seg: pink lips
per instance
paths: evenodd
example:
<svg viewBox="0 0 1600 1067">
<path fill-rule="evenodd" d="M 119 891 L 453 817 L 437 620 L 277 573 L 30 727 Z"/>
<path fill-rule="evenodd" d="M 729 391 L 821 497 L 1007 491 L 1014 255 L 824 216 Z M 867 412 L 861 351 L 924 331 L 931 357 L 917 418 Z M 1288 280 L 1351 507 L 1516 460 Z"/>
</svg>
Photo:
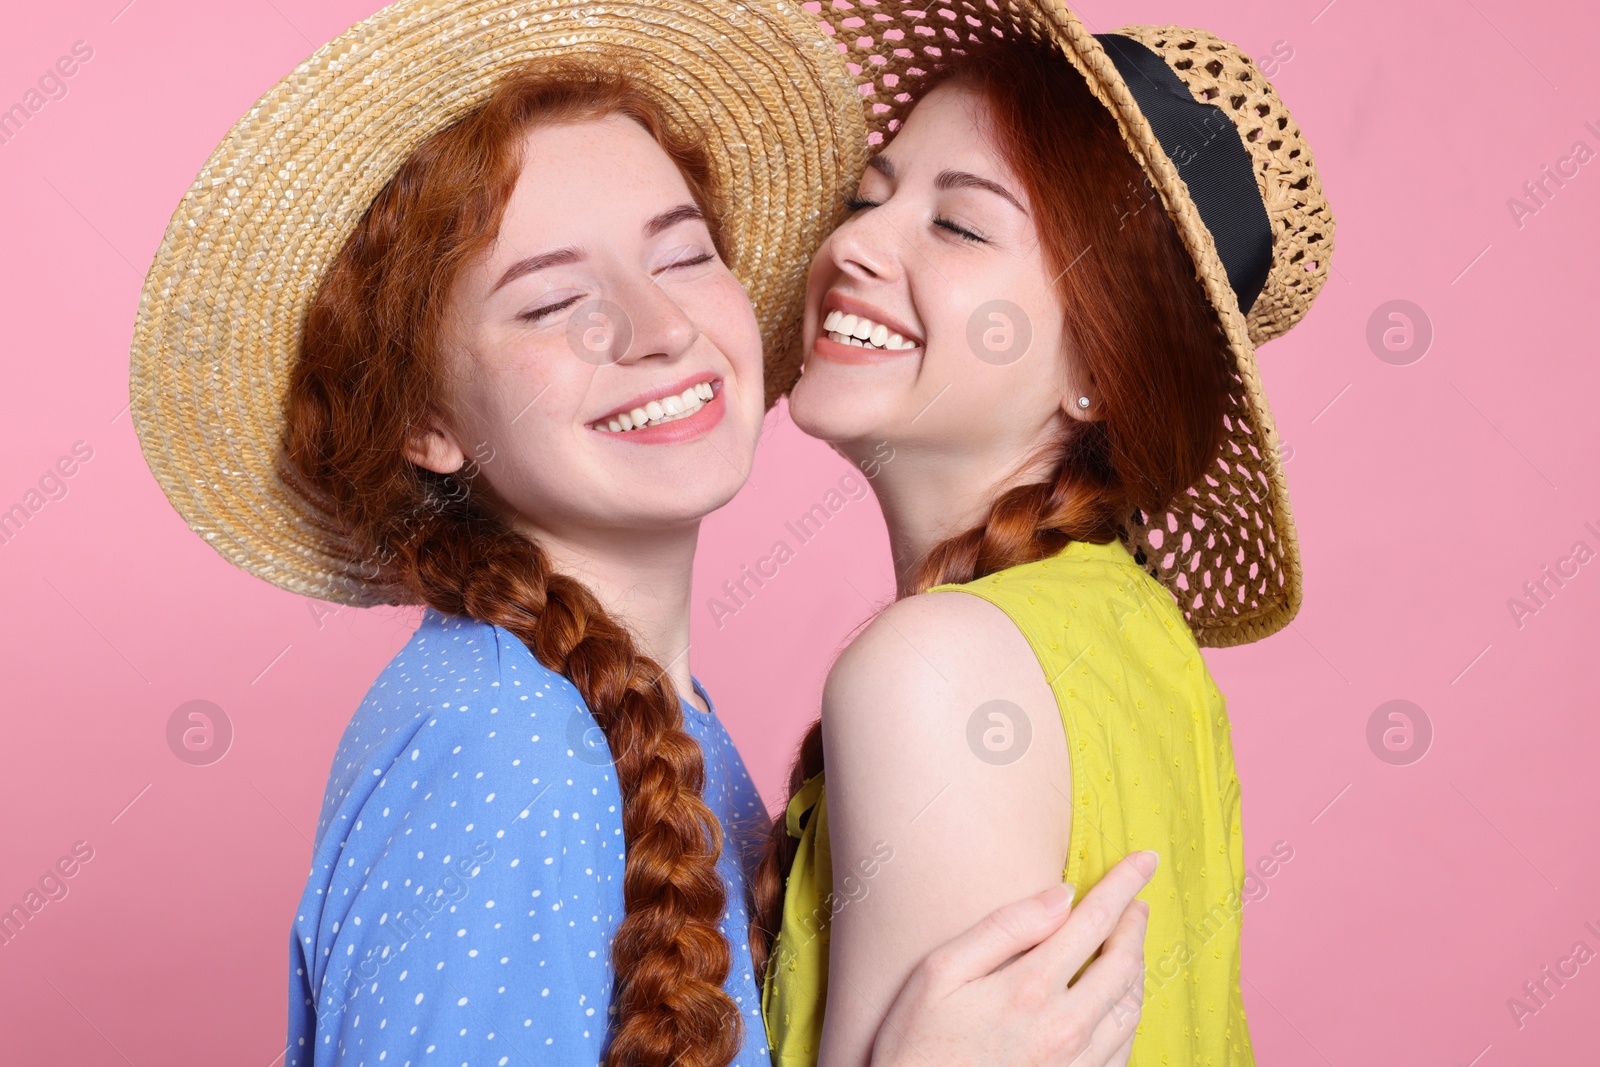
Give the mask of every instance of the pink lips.
<svg viewBox="0 0 1600 1067">
<path fill-rule="evenodd" d="M 720 381 L 717 375 L 703 372 L 688 377 L 673 385 L 662 387 L 640 394 L 609 412 L 597 418 L 589 420 L 589 424 L 603 424 L 650 402 L 669 395 L 680 395 L 690 387 L 703 383 L 715 383 Z"/>
<path fill-rule="evenodd" d="M 675 394 L 665 394 L 659 390 L 637 397 L 630 404 L 595 422 L 603 422 L 641 406 L 663 395 L 680 395 L 686 389 L 701 382 L 709 382 L 718 386 L 712 398 L 703 402 L 701 408 L 691 415 L 666 422 L 625 431 L 603 431 L 595 429 L 593 423 L 589 424 L 590 429 L 608 439 L 630 444 L 653 445 L 679 443 L 705 435 L 721 421 L 727 411 L 721 380 L 712 375 L 702 374 L 679 383 Z"/>
</svg>

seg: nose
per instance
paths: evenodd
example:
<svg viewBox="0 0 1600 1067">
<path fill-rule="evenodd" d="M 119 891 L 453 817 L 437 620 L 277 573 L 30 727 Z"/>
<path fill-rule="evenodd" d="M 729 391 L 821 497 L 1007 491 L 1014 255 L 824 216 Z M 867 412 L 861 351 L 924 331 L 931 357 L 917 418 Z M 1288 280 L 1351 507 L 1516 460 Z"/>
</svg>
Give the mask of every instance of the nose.
<svg viewBox="0 0 1600 1067">
<path fill-rule="evenodd" d="M 895 282 L 901 278 L 900 237 L 886 204 L 860 211 L 835 230 L 828 240 L 828 254 L 839 271 L 856 279 L 882 282 Z"/>
<path fill-rule="evenodd" d="M 677 301 L 646 273 L 632 278 L 616 295 L 618 300 L 601 310 L 608 336 L 608 362 L 627 364 L 649 359 L 673 360 L 687 352 L 700 336 L 700 329 Z"/>
</svg>

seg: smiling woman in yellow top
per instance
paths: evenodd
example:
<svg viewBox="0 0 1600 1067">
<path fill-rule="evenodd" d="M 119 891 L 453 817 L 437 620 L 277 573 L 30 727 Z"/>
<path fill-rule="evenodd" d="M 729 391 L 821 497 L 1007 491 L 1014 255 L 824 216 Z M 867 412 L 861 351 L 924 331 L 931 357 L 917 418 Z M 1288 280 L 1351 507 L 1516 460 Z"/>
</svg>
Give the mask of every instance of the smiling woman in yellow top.
<svg viewBox="0 0 1600 1067">
<path fill-rule="evenodd" d="M 1254 1063 L 1239 987 L 1243 860 L 1240 795 L 1224 702 L 1198 649 L 1259 639 L 1285 626 L 1299 605 L 1299 562 L 1271 417 L 1259 384 L 1253 348 L 1297 323 L 1327 276 L 1333 226 L 1308 147 L 1267 81 L 1239 49 L 1203 31 L 1141 26 L 1093 36 L 1058 3 L 951 4 L 953 17 L 934 20 L 910 0 L 883 0 L 870 24 L 844 34 L 879 140 L 847 220 L 817 252 L 808 284 L 804 373 L 789 398 L 795 424 L 858 463 L 894 450 L 872 481 L 887 522 L 900 596 L 842 652 L 824 687 L 822 718 L 805 743 L 758 877 L 753 955 L 766 965 L 763 1013 L 778 1067 L 853 1067 L 868 1061 L 887 1005 L 929 950 L 1003 902 L 1066 877 L 1082 896 L 1124 853 L 1153 848 L 1163 861 L 1141 896 L 1149 903 L 1144 1012 L 1126 1062 L 1137 1065 Z"/>
</svg>

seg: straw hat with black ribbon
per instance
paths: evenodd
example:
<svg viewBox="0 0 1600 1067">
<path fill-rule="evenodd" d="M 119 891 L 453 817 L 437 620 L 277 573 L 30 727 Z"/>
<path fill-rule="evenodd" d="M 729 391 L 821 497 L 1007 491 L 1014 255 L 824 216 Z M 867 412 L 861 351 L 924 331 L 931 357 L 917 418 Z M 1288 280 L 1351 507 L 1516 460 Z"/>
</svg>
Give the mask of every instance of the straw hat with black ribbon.
<svg viewBox="0 0 1600 1067">
<path fill-rule="evenodd" d="M 1259 639 L 1288 626 L 1301 602 L 1301 566 L 1277 435 L 1256 365 L 1255 346 L 1283 334 L 1303 317 L 1328 276 L 1335 224 L 1307 143 L 1270 83 L 1242 49 L 1201 29 L 1130 24 L 1112 33 L 1093 34 L 1057 0 L 830 0 L 820 13 L 859 85 L 872 146 L 897 129 L 917 99 L 919 78 L 959 59 L 963 44 L 993 37 L 1027 37 L 1052 43 L 1084 77 L 1095 96 L 1113 112 L 1124 138 L 1177 226 L 1228 341 L 1233 377 L 1221 453 L 1208 473 L 1160 515 L 1131 514 L 1126 524 L 1127 546 L 1137 561 L 1174 593 L 1201 645 L 1226 647 Z"/>
<path fill-rule="evenodd" d="M 705 142 L 726 204 L 731 267 L 750 295 L 766 348 L 769 407 L 797 371 L 800 318 L 810 257 L 842 215 L 867 154 L 866 133 L 856 85 L 818 22 L 788 0 L 635 0 L 601 5 L 570 0 L 399 0 L 327 43 L 264 94 L 212 153 L 172 216 L 142 289 L 132 343 L 130 395 L 133 419 L 146 460 L 162 489 L 187 524 L 236 566 L 295 593 L 352 605 L 402 602 L 406 592 L 369 583 L 360 559 L 324 514 L 277 475 L 283 395 L 311 302 L 324 272 L 380 189 L 422 141 L 484 102 L 499 77 L 524 63 L 559 58 L 630 70 L 664 109 L 670 125 Z"/>
</svg>

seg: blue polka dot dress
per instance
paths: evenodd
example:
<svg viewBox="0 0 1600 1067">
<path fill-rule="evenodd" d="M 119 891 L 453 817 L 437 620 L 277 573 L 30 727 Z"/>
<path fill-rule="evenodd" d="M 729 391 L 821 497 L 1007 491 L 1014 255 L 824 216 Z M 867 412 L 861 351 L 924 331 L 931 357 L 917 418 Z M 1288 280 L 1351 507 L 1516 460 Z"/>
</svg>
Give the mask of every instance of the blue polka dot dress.
<svg viewBox="0 0 1600 1067">
<path fill-rule="evenodd" d="M 350 722 L 336 754 L 318 828 L 312 867 L 292 931 L 287 1067 L 394 1066 L 596 1065 L 609 1042 L 608 1013 L 612 990 L 611 943 L 623 916 L 624 847 L 620 792 L 605 738 L 575 687 L 542 665 L 509 630 L 427 609 L 416 633 L 379 676 Z M 685 727 L 706 753 L 705 800 L 725 830 L 720 870 L 729 892 L 721 928 L 733 948 L 726 989 L 743 1011 L 744 1040 L 735 1065 L 767 1067 L 769 1060 L 747 935 L 746 877 L 760 847 L 767 814 L 736 749 L 716 716 L 684 703 Z"/>
</svg>

